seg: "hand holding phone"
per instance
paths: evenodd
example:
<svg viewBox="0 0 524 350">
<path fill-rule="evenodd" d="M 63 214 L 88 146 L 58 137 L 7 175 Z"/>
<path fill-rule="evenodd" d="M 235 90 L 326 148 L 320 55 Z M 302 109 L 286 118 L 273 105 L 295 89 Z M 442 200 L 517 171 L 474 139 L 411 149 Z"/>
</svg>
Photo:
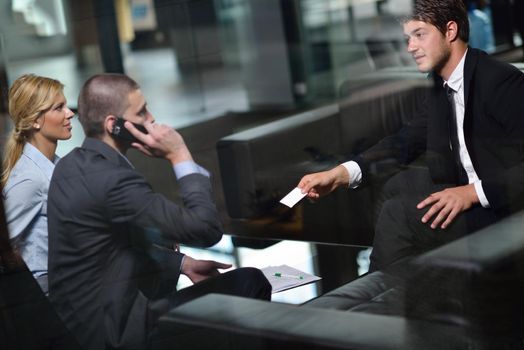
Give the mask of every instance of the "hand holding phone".
<svg viewBox="0 0 524 350">
<path fill-rule="evenodd" d="M 112 129 L 111 134 L 120 139 L 125 140 L 131 142 L 135 142 L 142 143 L 141 141 L 134 137 L 124 125 L 126 120 L 122 118 L 116 118 L 115 122 Z M 142 133 L 147 134 L 148 132 L 144 126 L 136 123 L 132 123 L 135 127 L 137 129 Z"/>
<path fill-rule="evenodd" d="M 130 131 L 125 126 L 126 119 L 117 118 L 114 125 L 112 134 L 118 137 L 133 143 L 133 147 L 148 156 L 160 158 L 164 158 L 170 161 L 173 165 L 186 160 L 192 160 L 192 157 L 181 135 L 173 128 L 163 124 L 153 124 L 149 122 L 145 122 L 143 126 L 131 123 L 138 131 L 134 130 Z M 147 137 L 141 137 L 145 142 L 139 141 L 135 135 L 139 132 L 151 135 Z"/>
</svg>

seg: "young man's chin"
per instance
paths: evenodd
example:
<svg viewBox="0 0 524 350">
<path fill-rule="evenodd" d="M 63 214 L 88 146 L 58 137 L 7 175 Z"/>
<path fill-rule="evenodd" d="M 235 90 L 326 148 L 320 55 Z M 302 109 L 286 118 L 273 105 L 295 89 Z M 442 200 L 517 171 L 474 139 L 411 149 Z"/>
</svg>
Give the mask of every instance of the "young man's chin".
<svg viewBox="0 0 524 350">
<path fill-rule="evenodd" d="M 424 73 L 429 73 L 431 70 L 431 68 L 427 67 L 428 66 L 422 64 L 418 64 L 417 66 L 417 70 L 418 68 L 419 72 Z"/>
</svg>

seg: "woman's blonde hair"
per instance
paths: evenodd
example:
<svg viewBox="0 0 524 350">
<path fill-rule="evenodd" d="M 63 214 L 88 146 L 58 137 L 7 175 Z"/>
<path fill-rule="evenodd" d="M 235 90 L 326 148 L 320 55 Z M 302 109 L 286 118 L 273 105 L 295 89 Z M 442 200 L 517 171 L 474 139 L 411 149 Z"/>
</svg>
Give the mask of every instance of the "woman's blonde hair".
<svg viewBox="0 0 524 350">
<path fill-rule="evenodd" d="M 3 188 L 4 187 L 14 166 L 22 154 L 24 146 L 34 131 L 33 125 L 40 116 L 45 113 L 51 108 L 55 98 L 59 93 L 63 93 L 63 85 L 57 80 L 32 74 L 28 74 L 20 77 L 13 83 L 9 91 L 9 114 L 14 124 L 12 130 L 9 135 L 4 148 L 3 168 L 0 181 Z"/>
</svg>

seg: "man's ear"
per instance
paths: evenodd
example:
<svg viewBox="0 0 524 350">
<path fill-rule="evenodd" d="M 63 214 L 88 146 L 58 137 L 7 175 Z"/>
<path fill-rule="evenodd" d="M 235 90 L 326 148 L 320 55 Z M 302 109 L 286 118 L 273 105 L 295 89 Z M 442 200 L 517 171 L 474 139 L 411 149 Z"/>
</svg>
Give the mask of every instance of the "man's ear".
<svg viewBox="0 0 524 350">
<path fill-rule="evenodd" d="M 113 130 L 114 124 L 115 123 L 117 118 L 116 117 L 112 115 L 107 115 L 104 121 L 104 130 L 108 133 L 106 134 L 111 134 Z"/>
<path fill-rule="evenodd" d="M 458 33 L 458 24 L 454 21 L 449 21 L 446 25 L 446 36 L 450 42 L 456 41 L 459 38 Z"/>
</svg>

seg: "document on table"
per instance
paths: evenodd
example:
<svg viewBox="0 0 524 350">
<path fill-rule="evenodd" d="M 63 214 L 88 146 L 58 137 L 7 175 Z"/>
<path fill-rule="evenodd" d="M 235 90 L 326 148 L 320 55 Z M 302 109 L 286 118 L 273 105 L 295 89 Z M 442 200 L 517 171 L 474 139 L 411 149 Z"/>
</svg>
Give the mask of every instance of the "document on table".
<svg viewBox="0 0 524 350">
<path fill-rule="evenodd" d="M 306 193 L 302 193 L 301 189 L 297 187 L 298 188 L 295 188 L 279 201 L 290 208 L 291 208 L 303 198 L 306 196 Z"/>
<path fill-rule="evenodd" d="M 286 265 L 282 265 L 278 266 L 269 266 L 261 269 L 261 270 L 272 286 L 272 293 L 276 293 L 279 292 L 313 282 L 321 279 L 321 277 L 309 274 L 299 270 Z"/>
</svg>

